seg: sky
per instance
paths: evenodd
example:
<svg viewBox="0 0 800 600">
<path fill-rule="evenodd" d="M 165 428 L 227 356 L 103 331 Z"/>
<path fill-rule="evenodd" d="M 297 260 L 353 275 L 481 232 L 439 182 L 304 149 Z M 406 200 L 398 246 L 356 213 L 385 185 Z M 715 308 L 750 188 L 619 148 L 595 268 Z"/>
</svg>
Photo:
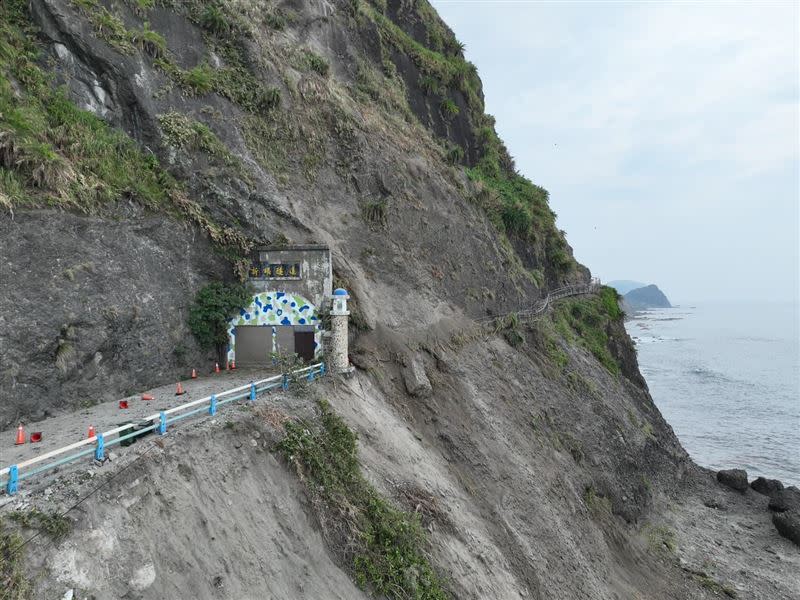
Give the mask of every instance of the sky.
<svg viewBox="0 0 800 600">
<path fill-rule="evenodd" d="M 515 158 L 519 172 L 550 191 L 551 205 L 578 259 L 603 280 L 630 279 L 659 285 L 673 301 L 768 300 L 797 301 L 800 294 L 800 2 L 515 2 L 495 0 L 431 0 L 466 49 L 466 58 L 476 64 L 483 83 L 487 112 L 497 118 L 497 130 Z"/>
</svg>

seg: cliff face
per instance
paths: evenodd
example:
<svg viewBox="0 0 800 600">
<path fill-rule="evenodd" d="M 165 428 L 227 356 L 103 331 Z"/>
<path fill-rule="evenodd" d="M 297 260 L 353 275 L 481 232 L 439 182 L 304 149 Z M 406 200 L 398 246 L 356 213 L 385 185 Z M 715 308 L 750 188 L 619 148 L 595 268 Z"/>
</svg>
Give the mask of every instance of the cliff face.
<svg viewBox="0 0 800 600">
<path fill-rule="evenodd" d="M 261 241 L 322 242 L 332 246 L 336 271 L 363 306 L 368 326 L 380 321 L 397 325 L 425 322 L 444 304 L 471 315 L 506 312 L 536 297 L 546 285 L 587 277 L 555 227 L 544 191 L 509 171 L 512 163 L 483 112 L 480 82 L 449 31 L 426 3 L 408 7 L 396 1 L 383 10 L 364 2 L 316 3 L 175 3 L 36 0 L 4 3 L 3 102 L 3 280 L 15 282 L 0 292 L 0 313 L 9 325 L 0 332 L 4 364 L 0 381 L 7 399 L 0 408 L 0 420 L 4 425 L 60 407 L 74 406 L 169 379 L 204 360 L 184 326 L 185 307 L 200 284 L 212 278 L 228 277 L 251 243 Z M 135 322 L 135 345 L 125 341 L 126 322 Z M 103 122 L 126 133 L 135 144 L 113 132 Z"/>
<path fill-rule="evenodd" d="M 192 366 L 210 363 L 188 334 L 184 315 L 195 290 L 212 279 L 237 278 L 248 250 L 255 242 L 327 243 L 333 251 L 335 277 L 353 294 L 361 316 L 354 345 L 355 380 L 322 391 L 360 436 L 360 458 L 370 483 L 394 502 L 404 503 L 402 489 L 422 489 L 450 514 L 432 534 L 432 561 L 455 598 L 711 597 L 659 553 L 649 551 L 640 531 L 695 469 L 647 394 L 614 295 L 566 301 L 549 319 L 530 325 L 505 318 L 491 334 L 475 326 L 474 317 L 503 314 L 530 303 L 549 287 L 589 278 L 557 229 L 544 190 L 519 176 L 483 108 L 480 80 L 451 33 L 427 3 L 344 1 L 223 2 L 9 0 L 0 7 L 0 205 L 0 266 L 1 422 L 8 425 L 174 380 Z M 118 506 L 86 518 L 130 533 L 153 522 Z M 179 586 L 185 559 L 135 592 L 143 597 L 170 596 Z M 79 523 L 64 560 L 90 562 L 93 535 Z M 120 572 L 111 568 L 88 588 L 121 595 Z M 262 495 L 247 478 L 247 499 L 231 509 L 242 517 Z M 157 467 L 143 466 L 144 495 L 158 494 Z M 214 580 L 195 583 L 195 597 L 220 597 Z M 318 556 L 309 578 L 329 577 L 329 556 Z M 259 583 L 236 573 L 245 596 L 258 597 Z M 76 584 L 71 575 L 50 574 L 41 585 Z M 350 572 L 331 537 L 323 536 L 340 569 Z M 346 581 L 325 597 L 353 597 Z M 219 550 L 240 557 L 241 547 L 232 539 Z M 212 477 L 205 483 L 223 498 L 227 488 Z M 217 542 L 210 532 L 198 529 L 200 539 Z M 272 574 L 288 582 L 295 570 Z"/>
</svg>

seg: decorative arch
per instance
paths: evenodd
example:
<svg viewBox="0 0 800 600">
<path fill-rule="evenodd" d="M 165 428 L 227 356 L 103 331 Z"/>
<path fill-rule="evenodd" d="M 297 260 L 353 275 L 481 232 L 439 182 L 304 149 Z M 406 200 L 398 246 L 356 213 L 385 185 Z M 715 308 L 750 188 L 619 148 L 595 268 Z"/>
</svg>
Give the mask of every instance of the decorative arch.
<svg viewBox="0 0 800 600">
<path fill-rule="evenodd" d="M 253 296 L 251 302 L 247 307 L 240 309 L 239 314 L 230 320 L 228 329 L 229 343 L 227 355 L 228 361 L 235 361 L 235 350 L 236 340 L 235 330 L 237 326 L 254 326 L 272 327 L 273 341 L 273 353 L 276 349 L 275 344 L 276 325 L 297 325 L 314 326 L 315 355 L 320 355 L 322 347 L 322 325 L 315 306 L 301 295 L 277 291 L 265 291 Z"/>
</svg>

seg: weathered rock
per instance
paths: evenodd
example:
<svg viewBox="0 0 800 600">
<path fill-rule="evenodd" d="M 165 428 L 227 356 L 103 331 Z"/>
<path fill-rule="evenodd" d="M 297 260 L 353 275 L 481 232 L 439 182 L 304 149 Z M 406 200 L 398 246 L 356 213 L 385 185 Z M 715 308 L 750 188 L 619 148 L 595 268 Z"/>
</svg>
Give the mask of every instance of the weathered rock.
<svg viewBox="0 0 800 600">
<path fill-rule="evenodd" d="M 432 386 L 425 372 L 424 366 L 419 358 L 416 356 L 407 360 L 402 372 L 406 389 L 412 396 L 424 398 L 430 396 L 432 392 Z"/>
<path fill-rule="evenodd" d="M 746 471 L 741 469 L 729 469 L 727 470 L 722 470 L 717 473 L 717 481 L 726 486 L 741 492 L 745 492 L 748 487 L 748 479 Z"/>
<path fill-rule="evenodd" d="M 793 510 L 794 511 L 778 512 L 774 513 L 772 517 L 772 521 L 780 535 L 800 546 L 800 512 Z"/>
<path fill-rule="evenodd" d="M 129 582 L 129 586 L 135 591 L 140 592 L 150 587 L 156 581 L 156 573 L 154 565 L 152 563 L 148 563 L 136 571 Z"/>
<path fill-rule="evenodd" d="M 758 477 L 750 483 L 750 487 L 757 492 L 764 495 L 771 496 L 774 492 L 785 489 L 781 481 L 774 479 L 767 479 L 763 477 Z"/>
<path fill-rule="evenodd" d="M 768 507 L 769 509 L 777 512 L 794 511 L 800 512 L 800 490 L 794 486 L 789 487 L 775 492 L 771 495 Z"/>
</svg>

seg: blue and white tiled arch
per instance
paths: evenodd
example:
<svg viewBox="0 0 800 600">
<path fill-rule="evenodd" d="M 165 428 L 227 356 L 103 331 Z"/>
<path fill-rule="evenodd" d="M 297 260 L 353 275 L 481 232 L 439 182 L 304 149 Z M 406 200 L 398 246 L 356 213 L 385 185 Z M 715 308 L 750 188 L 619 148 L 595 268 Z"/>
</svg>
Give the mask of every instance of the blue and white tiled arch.
<svg viewBox="0 0 800 600">
<path fill-rule="evenodd" d="M 319 355 L 321 351 L 322 324 L 318 317 L 315 306 L 302 296 L 278 291 L 267 291 L 254 295 L 249 306 L 242 308 L 237 316 L 230 320 L 228 329 L 229 341 L 227 356 L 228 361 L 235 361 L 235 348 L 236 340 L 235 330 L 237 326 L 255 326 L 272 327 L 273 343 L 273 353 L 277 350 L 275 343 L 276 325 L 305 325 L 314 327 L 315 355 Z"/>
</svg>

